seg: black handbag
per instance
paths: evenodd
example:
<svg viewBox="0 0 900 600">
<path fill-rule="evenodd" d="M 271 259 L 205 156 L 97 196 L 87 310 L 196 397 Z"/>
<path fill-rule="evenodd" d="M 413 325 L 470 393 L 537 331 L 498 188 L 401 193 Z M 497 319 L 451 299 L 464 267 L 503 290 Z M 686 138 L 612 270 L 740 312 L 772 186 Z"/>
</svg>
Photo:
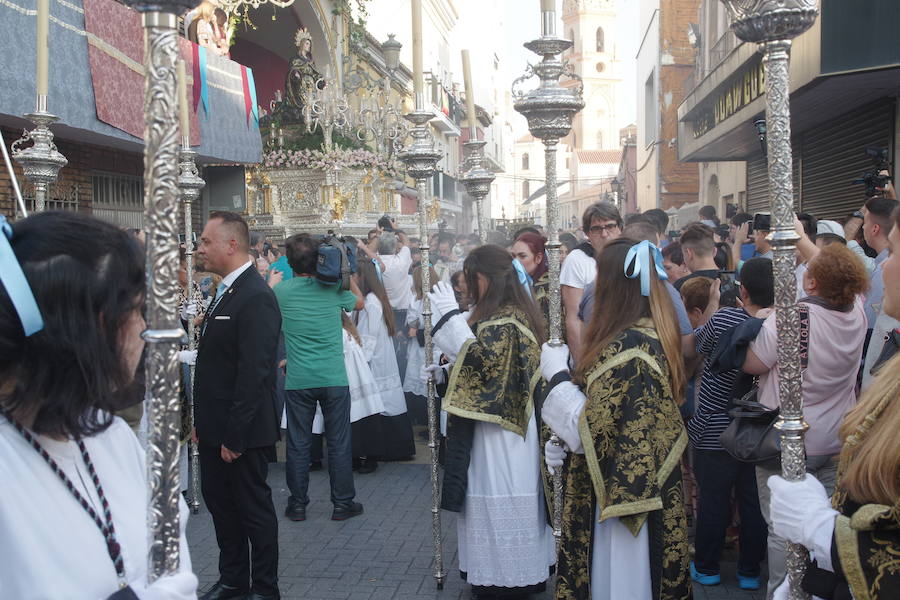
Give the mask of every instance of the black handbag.
<svg viewBox="0 0 900 600">
<path fill-rule="evenodd" d="M 758 464 L 780 459 L 781 449 L 780 432 L 774 427 L 779 415 L 779 410 L 766 407 L 757 401 L 758 388 L 756 386 L 741 398 L 733 400 L 733 408 L 727 412 L 732 419 L 727 428 L 720 435 L 719 440 L 724 449 L 738 461 Z"/>
<path fill-rule="evenodd" d="M 776 468 L 780 467 L 781 436 L 775 425 L 780 414 L 780 409 L 770 409 L 757 401 L 758 387 L 756 383 L 751 390 L 738 399 L 732 399 L 732 408 L 727 412 L 732 419 L 728 426 L 720 435 L 719 440 L 724 449 L 736 460 L 754 464 L 768 463 Z M 801 380 L 808 364 L 809 310 L 801 304 L 799 308 L 800 314 L 800 342 Z"/>
</svg>

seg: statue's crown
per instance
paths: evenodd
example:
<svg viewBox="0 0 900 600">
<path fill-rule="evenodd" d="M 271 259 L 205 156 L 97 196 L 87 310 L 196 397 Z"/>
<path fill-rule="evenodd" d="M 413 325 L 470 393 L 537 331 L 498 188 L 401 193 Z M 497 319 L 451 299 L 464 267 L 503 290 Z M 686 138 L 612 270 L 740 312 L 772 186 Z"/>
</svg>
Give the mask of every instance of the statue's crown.
<svg viewBox="0 0 900 600">
<path fill-rule="evenodd" d="M 300 28 L 297 32 L 295 36 L 295 45 L 299 48 L 301 47 L 304 40 L 308 40 L 312 41 L 312 37 L 310 33 L 304 28 Z"/>
</svg>

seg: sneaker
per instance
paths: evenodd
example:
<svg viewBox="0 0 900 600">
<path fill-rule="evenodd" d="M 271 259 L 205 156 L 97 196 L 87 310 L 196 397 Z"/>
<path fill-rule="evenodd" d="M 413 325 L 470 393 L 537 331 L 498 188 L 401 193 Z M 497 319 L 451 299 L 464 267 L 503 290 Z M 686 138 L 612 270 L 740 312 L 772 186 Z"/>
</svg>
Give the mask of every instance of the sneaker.
<svg viewBox="0 0 900 600">
<path fill-rule="evenodd" d="M 737 577 L 739 588 L 743 590 L 758 590 L 761 584 L 759 576 L 751 577 L 738 574 Z"/>
<path fill-rule="evenodd" d="M 336 505 L 333 511 L 331 519 L 335 521 L 342 521 L 359 515 L 363 513 L 363 504 L 356 502 L 350 502 L 349 504 L 343 505 Z"/>
<path fill-rule="evenodd" d="M 721 582 L 720 574 L 702 574 L 697 571 L 693 562 L 691 562 L 690 567 L 691 576 L 692 580 L 702 585 L 707 586 L 719 585 Z"/>
<path fill-rule="evenodd" d="M 289 499 L 288 504 L 285 510 L 285 517 L 292 521 L 306 521 L 306 506 L 299 502 Z"/>
</svg>

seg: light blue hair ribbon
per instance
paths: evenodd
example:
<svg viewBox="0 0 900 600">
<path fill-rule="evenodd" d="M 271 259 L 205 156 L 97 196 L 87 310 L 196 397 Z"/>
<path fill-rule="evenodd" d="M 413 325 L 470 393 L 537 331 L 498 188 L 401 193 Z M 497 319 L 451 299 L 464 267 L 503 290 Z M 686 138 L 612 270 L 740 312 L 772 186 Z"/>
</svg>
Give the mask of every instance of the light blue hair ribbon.
<svg viewBox="0 0 900 600">
<path fill-rule="evenodd" d="M 27 337 L 43 329 L 44 325 L 42 317 L 31 289 L 9 242 L 13 234 L 12 228 L 4 216 L 0 214 L 0 230 L 4 233 L 0 237 L 0 281 L 6 290 L 22 324 L 25 335 Z"/>
<path fill-rule="evenodd" d="M 518 276 L 518 280 L 525 288 L 529 296 L 531 295 L 532 278 L 529 276 L 524 267 L 519 260 L 514 258 L 512 261 L 513 266 Z"/>
<path fill-rule="evenodd" d="M 660 250 L 648 241 L 644 240 L 632 246 L 626 256 L 624 266 L 624 275 L 632 280 L 640 275 L 641 294 L 646 297 L 650 295 L 650 272 L 655 268 L 657 276 L 660 280 L 667 280 L 668 276 L 663 266 L 663 259 Z M 653 264 L 651 265 L 651 255 Z"/>
<path fill-rule="evenodd" d="M 383 284 L 383 276 L 380 268 L 377 259 L 374 258 L 370 260 L 373 263 L 377 278 L 378 278 L 379 282 Z"/>
</svg>

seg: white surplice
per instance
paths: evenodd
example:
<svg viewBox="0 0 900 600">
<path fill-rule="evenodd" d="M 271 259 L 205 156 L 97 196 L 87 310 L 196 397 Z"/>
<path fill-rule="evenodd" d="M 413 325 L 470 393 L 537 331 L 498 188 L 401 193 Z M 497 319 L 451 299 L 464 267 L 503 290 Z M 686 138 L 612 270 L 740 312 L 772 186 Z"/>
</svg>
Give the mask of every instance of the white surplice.
<svg viewBox="0 0 900 600">
<path fill-rule="evenodd" d="M 385 416 L 397 416 L 407 412 L 406 402 L 401 383 L 394 345 L 383 318 L 382 304 L 372 292 L 366 296 L 364 309 L 360 311 L 357 327 L 362 343 L 363 352 L 370 366 L 383 403 Z"/>
<path fill-rule="evenodd" d="M 354 423 L 364 418 L 384 412 L 384 405 L 371 369 L 365 358 L 362 348 L 348 331 L 343 330 L 343 341 L 344 359 L 348 382 L 351 402 L 350 413 L 350 422 Z M 322 434 L 324 430 L 324 417 L 321 409 L 321 405 L 317 403 L 312 430 L 313 434 Z"/>
<path fill-rule="evenodd" d="M 532 414 L 524 438 L 493 423 L 475 422 L 465 502 L 457 521 L 460 570 L 466 572 L 468 584 L 484 586 L 521 587 L 537 584 L 548 579 L 549 567 L 555 563 L 554 537 L 545 515 L 545 504 L 540 469 L 541 456 L 535 419 Z"/>
<path fill-rule="evenodd" d="M 408 361 L 402 390 L 423 397 L 427 396 L 427 379 L 423 376 L 424 358 L 424 348 L 418 344 L 418 338 L 408 338 L 407 350 L 407 357 Z M 414 298 L 408 308 L 405 329 L 414 328 L 418 329 L 422 327 L 422 300 Z"/>
<path fill-rule="evenodd" d="M 0 536 L 4 548 L 0 562 L 0 598 L 22 600 L 70 600 L 74 598 L 105 599 L 118 589 L 116 572 L 108 553 L 104 537 L 92 519 L 41 456 L 10 423 L 0 417 Z M 180 497 L 180 571 L 193 580 L 190 592 L 147 590 L 147 560 L 150 537 L 146 518 L 148 503 L 145 456 L 133 432 L 122 419 L 116 418 L 107 430 L 83 439 L 109 505 L 128 581 L 140 598 L 196 599 L 196 579 L 191 573 L 191 560 L 184 533 L 189 511 Z M 76 443 L 36 436 L 40 443 L 99 515 L 103 514 L 96 491 Z"/>
</svg>

